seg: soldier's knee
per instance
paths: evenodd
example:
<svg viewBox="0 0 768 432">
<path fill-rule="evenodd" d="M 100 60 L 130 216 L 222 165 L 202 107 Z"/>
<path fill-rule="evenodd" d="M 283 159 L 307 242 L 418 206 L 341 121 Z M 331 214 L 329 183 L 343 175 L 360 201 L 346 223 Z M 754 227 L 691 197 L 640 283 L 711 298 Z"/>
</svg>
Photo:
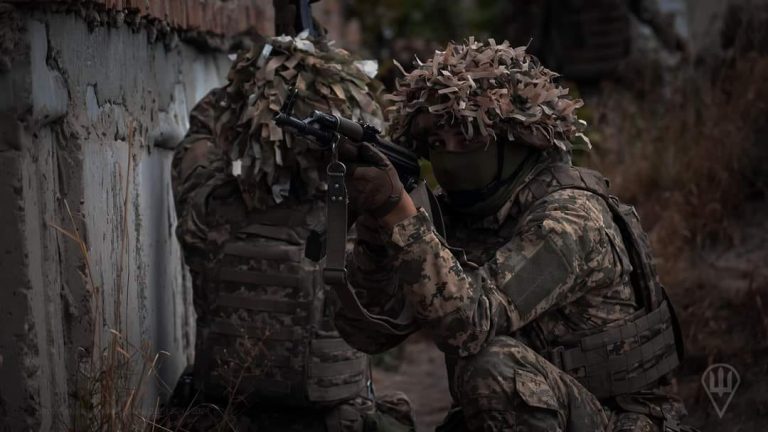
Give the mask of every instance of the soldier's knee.
<svg viewBox="0 0 768 432">
<path fill-rule="evenodd" d="M 481 430 L 486 422 L 507 424 L 511 431 L 515 427 L 526 425 L 545 428 L 539 430 L 563 430 L 567 411 L 567 402 L 558 396 L 556 391 L 547 380 L 541 364 L 544 360 L 519 341 L 510 337 L 497 337 L 476 355 L 460 360 L 456 378 L 458 396 L 465 414 L 467 424 L 473 430 L 477 428 Z"/>
<path fill-rule="evenodd" d="M 535 370 L 543 360 L 524 344 L 516 339 L 508 336 L 497 336 L 491 341 L 479 352 L 473 356 L 463 358 L 459 361 L 457 377 L 460 389 L 465 389 L 464 385 L 479 381 L 485 381 L 489 387 L 499 389 L 512 382 L 516 371 L 520 369 L 529 370 Z"/>
<path fill-rule="evenodd" d="M 456 376 L 457 388 L 460 395 L 474 395 L 490 393 L 504 393 L 509 389 L 505 388 L 514 376 L 515 364 L 514 360 L 507 355 L 510 343 L 504 339 L 513 339 L 506 337 L 497 337 L 476 354 L 472 356 L 461 358 L 457 366 Z"/>
</svg>

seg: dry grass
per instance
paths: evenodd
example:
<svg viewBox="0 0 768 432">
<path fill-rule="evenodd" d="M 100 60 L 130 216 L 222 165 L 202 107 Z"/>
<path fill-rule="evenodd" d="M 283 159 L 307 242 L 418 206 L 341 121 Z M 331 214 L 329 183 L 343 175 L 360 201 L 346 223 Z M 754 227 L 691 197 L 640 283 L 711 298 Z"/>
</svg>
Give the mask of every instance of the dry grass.
<svg viewBox="0 0 768 432">
<path fill-rule="evenodd" d="M 157 371 L 161 357 L 169 354 L 165 352 L 153 353 L 149 341 L 143 341 L 139 347 L 129 342 L 124 331 L 123 311 L 127 317 L 128 312 L 123 291 L 127 291 L 127 282 L 124 278 L 128 241 L 128 213 L 131 171 L 133 167 L 133 149 L 136 139 L 136 124 L 129 123 L 129 151 L 127 157 L 127 172 L 124 177 L 118 165 L 118 175 L 125 178 L 123 202 L 121 251 L 115 274 L 114 285 L 114 314 L 109 332 L 105 335 L 102 329 L 101 320 L 106 318 L 103 308 L 103 287 L 95 279 L 88 246 L 80 231 L 67 201 L 63 202 L 71 229 L 66 229 L 51 222 L 51 227 L 76 244 L 84 264 L 84 269 L 81 273 L 89 300 L 89 314 L 94 321 L 92 346 L 87 349 L 81 348 L 82 355 L 76 373 L 76 387 L 72 395 L 72 418 L 68 431 L 104 432 L 152 431 L 165 429 L 154 422 L 160 407 L 159 397 L 151 400 L 154 384 L 163 384 L 157 375 Z"/>
<path fill-rule="evenodd" d="M 641 95 L 616 86 L 606 85 L 592 103 L 593 129 L 601 132 L 593 137 L 596 149 L 589 161 L 613 180 L 612 188 L 626 201 L 638 205 L 644 224 L 650 233 L 658 255 L 662 272 L 667 278 L 676 279 L 684 257 L 689 257 L 714 242 L 729 242 L 733 234 L 732 222 L 746 200 L 765 193 L 766 185 L 764 162 L 768 162 L 767 153 L 760 143 L 759 134 L 767 132 L 765 122 L 768 117 L 768 82 L 755 78 L 768 75 L 768 57 L 746 56 L 735 62 L 722 64 L 717 69 L 681 72 L 666 88 L 648 91 Z"/>
<path fill-rule="evenodd" d="M 768 107 L 768 55 L 752 52 L 679 73 L 663 88 L 632 90 L 614 85 L 604 86 L 599 95 L 586 102 L 591 110 L 595 149 L 588 162 L 613 179 L 612 189 L 625 201 L 636 205 L 654 246 L 659 272 L 676 306 L 683 328 L 687 354 L 677 380 L 679 394 L 685 400 L 691 415 L 687 421 L 704 431 L 735 430 L 763 430 L 767 415 L 763 402 L 766 389 L 766 336 L 768 329 L 766 310 L 768 288 L 762 257 L 768 256 L 764 230 L 768 207 Z M 717 419 L 700 383 L 700 376 L 708 365 L 719 362 L 731 364 L 748 377 L 723 420 Z"/>
<path fill-rule="evenodd" d="M 152 355 L 149 342 L 145 342 L 139 347 L 128 342 L 119 331 L 110 329 L 106 343 L 97 323 L 94 327 L 94 346 L 90 354 L 83 350 L 86 354 L 79 364 L 75 390 L 72 395 L 73 399 L 72 423 L 68 429 L 74 431 L 119 432 L 155 430 L 155 425 L 150 419 L 156 415 L 160 400 L 155 400 L 155 413 L 147 419 L 146 415 L 150 385 L 155 380 L 160 356 L 169 354 L 162 352 Z M 88 246 L 81 235 L 67 201 L 63 202 L 73 229 L 69 230 L 54 224 L 49 224 L 57 231 L 77 244 L 85 264 L 83 278 L 90 296 L 90 312 L 97 322 L 101 319 L 101 288 L 94 280 Z M 119 302 L 116 306 L 119 311 Z"/>
<path fill-rule="evenodd" d="M 205 431 L 228 432 L 238 432 L 239 417 L 249 405 L 247 400 L 249 395 L 246 389 L 241 388 L 245 378 L 261 376 L 272 367 L 265 344 L 271 333 L 271 329 L 265 329 L 263 334 L 253 338 L 246 334 L 245 328 L 241 328 L 243 334 L 237 338 L 236 348 L 222 355 L 218 355 L 213 359 L 217 363 L 218 379 L 226 389 L 225 401 L 219 405 L 203 401 L 204 396 L 198 394 L 189 401 L 178 401 L 176 406 L 165 407 L 154 417 L 153 424 L 167 430 L 178 432 Z M 178 406 L 179 402 L 185 405 Z"/>
<path fill-rule="evenodd" d="M 153 394 L 158 384 L 168 395 L 173 391 L 161 381 L 157 373 L 161 358 L 170 354 L 166 352 L 153 353 L 150 341 L 143 341 L 139 347 L 128 341 L 123 318 L 128 316 L 126 297 L 127 283 L 125 263 L 128 243 L 128 213 L 131 172 L 133 168 L 133 144 L 136 139 L 136 124 L 130 123 L 129 128 L 129 148 L 124 187 L 120 257 L 116 265 L 113 291 L 113 315 L 109 332 L 105 335 L 100 321 L 108 319 L 103 308 L 104 289 L 95 278 L 89 249 L 67 201 L 63 202 L 71 229 L 52 223 L 48 224 L 60 234 L 76 244 L 84 264 L 81 274 L 89 300 L 89 314 L 93 319 L 93 345 L 87 349 L 82 347 L 76 378 L 76 387 L 72 394 L 72 418 L 67 430 L 79 432 L 134 432 L 165 431 L 184 432 L 192 430 L 220 431 L 237 431 L 237 415 L 244 398 L 239 389 L 242 380 L 249 375 L 258 375 L 260 370 L 271 365 L 255 361 L 257 357 L 262 358 L 265 351 L 263 343 L 271 331 L 267 329 L 262 337 L 254 340 L 245 336 L 239 339 L 237 355 L 231 358 L 216 360 L 227 364 L 228 376 L 223 377 L 228 390 L 228 400 L 223 407 L 193 399 L 186 407 L 162 406 L 160 397 Z M 122 172 L 118 165 L 118 174 L 122 180 Z"/>
<path fill-rule="evenodd" d="M 72 431 L 105 431 L 109 432 L 126 431 L 143 431 L 154 430 L 155 426 L 151 420 L 154 415 L 146 417 L 148 392 L 151 381 L 155 379 L 160 353 L 152 355 L 148 344 L 138 347 L 132 346 L 117 331 L 111 331 L 110 340 L 95 362 L 90 361 L 83 364 L 78 372 L 78 387 L 76 391 L 76 402 Z M 154 413 L 158 411 L 159 399 L 154 404 Z"/>
</svg>

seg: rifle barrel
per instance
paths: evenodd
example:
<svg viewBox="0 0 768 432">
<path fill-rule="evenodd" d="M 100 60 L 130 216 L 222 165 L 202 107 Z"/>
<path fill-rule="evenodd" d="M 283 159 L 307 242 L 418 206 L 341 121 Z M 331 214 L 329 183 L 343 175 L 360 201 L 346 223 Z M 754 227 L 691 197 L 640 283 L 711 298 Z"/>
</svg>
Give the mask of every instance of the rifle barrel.
<svg viewBox="0 0 768 432">
<path fill-rule="evenodd" d="M 275 122 L 280 128 L 287 127 L 296 130 L 299 134 L 311 136 L 324 148 L 330 147 L 337 133 L 357 142 L 365 141 L 374 146 L 388 158 L 396 170 L 401 181 L 407 190 L 416 185 L 420 172 L 417 155 L 406 149 L 396 145 L 377 135 L 379 131 L 348 119 L 316 111 L 312 115 L 307 121 L 292 116 L 290 112 L 282 111 L 273 116 Z"/>
<path fill-rule="evenodd" d="M 333 133 L 325 130 L 313 127 L 299 119 L 281 112 L 276 114 L 274 118 L 275 123 L 280 127 L 288 127 L 294 129 L 301 134 L 305 135 L 309 135 L 317 139 L 318 141 L 323 147 L 330 146 L 333 139 Z"/>
</svg>

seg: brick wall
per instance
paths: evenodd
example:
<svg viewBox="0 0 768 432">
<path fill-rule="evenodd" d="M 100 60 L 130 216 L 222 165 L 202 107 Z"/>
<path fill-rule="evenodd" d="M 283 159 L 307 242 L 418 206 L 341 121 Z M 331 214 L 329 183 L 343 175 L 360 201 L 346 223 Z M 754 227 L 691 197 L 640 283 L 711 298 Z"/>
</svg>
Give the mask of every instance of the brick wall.
<svg viewBox="0 0 768 432">
<path fill-rule="evenodd" d="M 171 27 L 179 29 L 196 30 L 227 36 L 246 30 L 253 26 L 260 35 L 273 33 L 272 19 L 273 13 L 272 0 L 100 0 L 86 1 L 60 0 L 56 1 L 24 0 L 11 0 L 7 3 L 26 4 L 52 4 L 95 5 L 108 10 L 137 12 L 141 17 L 158 19 L 167 22 Z"/>
</svg>

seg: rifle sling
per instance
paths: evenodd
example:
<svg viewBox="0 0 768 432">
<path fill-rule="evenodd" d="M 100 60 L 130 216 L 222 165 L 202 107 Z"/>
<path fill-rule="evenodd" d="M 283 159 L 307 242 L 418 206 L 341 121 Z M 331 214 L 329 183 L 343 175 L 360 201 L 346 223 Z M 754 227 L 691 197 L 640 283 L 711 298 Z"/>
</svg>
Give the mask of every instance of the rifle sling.
<svg viewBox="0 0 768 432">
<path fill-rule="evenodd" d="M 347 169 L 342 162 L 334 161 L 329 164 L 327 170 L 328 177 L 327 214 L 327 229 L 326 262 L 324 274 L 325 282 L 330 284 L 346 282 L 345 256 L 346 252 L 347 224 L 347 213 L 348 197 L 344 177 Z"/>
<path fill-rule="evenodd" d="M 323 275 L 324 282 L 332 287 L 336 293 L 347 314 L 354 318 L 368 321 L 373 329 L 388 334 L 405 335 L 417 330 L 409 311 L 405 307 L 397 319 L 370 314 L 360 303 L 352 288 L 347 281 L 345 264 L 347 235 L 347 207 L 348 199 L 344 176 L 347 168 L 340 162 L 335 161 L 328 164 L 327 230 L 326 263 Z"/>
</svg>

